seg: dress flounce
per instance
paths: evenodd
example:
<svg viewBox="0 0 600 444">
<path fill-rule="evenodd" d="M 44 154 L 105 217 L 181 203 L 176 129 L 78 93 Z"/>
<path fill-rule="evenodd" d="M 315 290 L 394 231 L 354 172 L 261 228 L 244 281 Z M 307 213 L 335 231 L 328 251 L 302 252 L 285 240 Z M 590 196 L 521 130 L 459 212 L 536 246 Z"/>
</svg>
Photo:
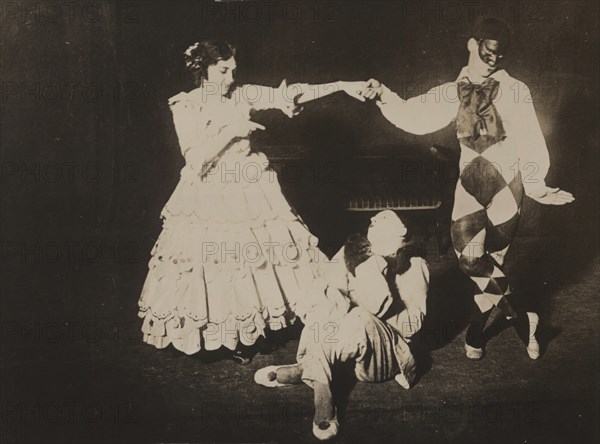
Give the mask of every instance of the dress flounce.
<svg viewBox="0 0 600 444">
<path fill-rule="evenodd" d="M 182 179 L 162 211 L 163 229 L 152 250 L 148 273 L 139 303 L 139 316 L 144 319 L 142 329 L 145 341 L 161 349 L 171 344 L 189 355 L 202 349 L 214 350 L 222 346 L 234 350 L 238 343 L 251 346 L 267 329 L 276 330 L 286 327 L 296 319 L 296 304 L 318 288 L 321 277 L 320 263 L 327 259 L 318 248 L 318 241 L 290 207 L 282 193 L 275 173 L 269 169 L 264 155 L 252 154 L 220 166 L 231 174 L 211 173 L 204 179 L 182 175 Z M 249 176 L 250 167 L 255 168 L 253 179 Z"/>
</svg>

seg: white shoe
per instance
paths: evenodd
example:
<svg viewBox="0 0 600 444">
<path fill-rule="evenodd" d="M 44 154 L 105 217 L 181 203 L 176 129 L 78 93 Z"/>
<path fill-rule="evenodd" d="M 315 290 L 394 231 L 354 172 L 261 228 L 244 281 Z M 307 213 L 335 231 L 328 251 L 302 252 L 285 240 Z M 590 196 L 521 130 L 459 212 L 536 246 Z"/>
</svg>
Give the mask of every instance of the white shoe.
<svg viewBox="0 0 600 444">
<path fill-rule="evenodd" d="M 403 373 L 400 373 L 395 376 L 395 381 L 402 387 L 407 390 L 408 390 L 411 388 L 410 384 Z"/>
<path fill-rule="evenodd" d="M 527 348 L 527 352 L 530 358 L 534 360 L 540 358 L 540 347 L 535 335 L 539 321 L 539 316 L 535 313 L 531 312 L 527 312 L 529 323 L 529 342 Z"/>
<path fill-rule="evenodd" d="M 336 408 L 334 419 L 327 421 L 323 421 L 317 424 L 313 421 L 313 433 L 316 438 L 323 441 L 328 440 L 333 438 L 338 435 L 339 429 L 339 423 L 337 417 L 337 410 Z"/>
<path fill-rule="evenodd" d="M 281 368 L 294 366 L 292 365 L 284 365 L 280 366 L 268 366 L 260 369 L 255 372 L 254 379 L 256 383 L 270 388 L 290 386 L 291 384 L 281 383 L 277 381 L 276 377 L 277 370 Z M 269 376 L 272 372 L 276 375 L 272 380 Z"/>
<path fill-rule="evenodd" d="M 483 348 L 476 348 L 472 347 L 465 343 L 465 349 L 467 358 L 474 360 L 479 360 L 483 358 L 485 353 Z"/>
</svg>

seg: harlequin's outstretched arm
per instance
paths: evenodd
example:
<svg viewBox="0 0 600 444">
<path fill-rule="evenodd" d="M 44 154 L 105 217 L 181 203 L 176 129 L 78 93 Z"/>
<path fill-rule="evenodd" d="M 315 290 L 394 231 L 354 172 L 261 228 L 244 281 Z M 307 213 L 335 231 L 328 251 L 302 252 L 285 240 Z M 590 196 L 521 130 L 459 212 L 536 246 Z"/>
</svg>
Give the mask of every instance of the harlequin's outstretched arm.
<svg viewBox="0 0 600 444">
<path fill-rule="evenodd" d="M 433 88 L 424 94 L 405 100 L 375 79 L 371 79 L 366 82 L 367 88 L 362 95 L 368 99 L 377 99 L 377 104 L 386 119 L 399 128 L 407 132 L 418 135 L 428 134 L 441 129 L 448 125 L 456 116 L 459 104 L 455 82 L 449 82 Z"/>
<path fill-rule="evenodd" d="M 360 81 L 338 81 L 334 82 L 321 84 L 304 84 L 302 83 L 289 85 L 297 90 L 296 104 L 302 104 L 325 97 L 336 92 L 341 91 L 358 100 L 364 102 L 365 100 L 362 94 L 366 86 L 366 82 Z"/>
</svg>

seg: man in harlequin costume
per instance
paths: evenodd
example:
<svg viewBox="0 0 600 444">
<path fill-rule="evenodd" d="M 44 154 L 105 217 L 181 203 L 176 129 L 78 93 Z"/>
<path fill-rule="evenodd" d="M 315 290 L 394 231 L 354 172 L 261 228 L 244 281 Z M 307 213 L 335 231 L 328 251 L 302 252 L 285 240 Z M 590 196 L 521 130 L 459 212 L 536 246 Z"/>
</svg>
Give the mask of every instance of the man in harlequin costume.
<svg viewBox="0 0 600 444">
<path fill-rule="evenodd" d="M 336 404 L 331 389 L 339 363 L 352 363 L 357 380 L 364 382 L 383 382 L 393 379 L 404 388 L 410 388 L 416 377 L 416 364 L 409 344 L 414 336 L 421 328 L 426 312 L 429 270 L 425 260 L 418 256 L 420 249 L 404 241 L 407 231 L 404 225 L 393 211 L 382 211 L 372 218 L 367 236 L 356 234 L 350 236 L 344 246 L 326 267 L 326 285 L 323 292 L 312 294 L 312 300 L 304 300 L 298 311 L 305 325 L 299 342 L 296 364 L 268 366 L 257 371 L 254 378 L 256 383 L 269 387 L 280 387 L 304 382 L 314 390 L 315 414 L 312 427 L 314 435 L 321 440 L 329 439 L 337 435 L 339 428 Z"/>
<path fill-rule="evenodd" d="M 420 96 L 404 100 L 374 79 L 367 81 L 364 97 L 376 100 L 384 116 L 397 127 L 415 134 L 426 134 L 441 129 L 454 120 L 461 149 L 460 162 L 460 175 L 455 192 L 455 200 L 452 215 L 451 236 L 461 269 L 476 285 L 474 315 L 466 336 L 465 347 L 467 358 L 480 360 L 484 355 L 484 347 L 489 334 L 483 331 L 494 307 L 498 307 L 504 314 L 500 319 L 513 322 L 530 358 L 537 359 L 540 353 L 535 333 L 539 319 L 537 314 L 526 310 L 522 294 L 513 297 L 503 266 L 504 259 L 516 232 L 524 194 L 542 204 L 561 205 L 572 202 L 574 198 L 569 192 L 547 186 L 544 180 L 549 168 L 549 154 L 531 99 L 531 93 L 526 85 L 512 77 L 500 66 L 510 42 L 510 31 L 503 21 L 496 19 L 484 19 L 477 23 L 467 43 L 469 55 L 468 65 L 461 70 L 456 81 L 443 84 Z"/>
</svg>

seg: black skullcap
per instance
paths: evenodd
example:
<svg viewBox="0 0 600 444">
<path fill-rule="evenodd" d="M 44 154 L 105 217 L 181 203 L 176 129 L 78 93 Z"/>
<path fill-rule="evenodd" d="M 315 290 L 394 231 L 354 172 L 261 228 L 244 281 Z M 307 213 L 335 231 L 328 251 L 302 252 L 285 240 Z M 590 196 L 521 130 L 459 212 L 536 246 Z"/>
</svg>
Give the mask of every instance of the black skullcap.
<svg viewBox="0 0 600 444">
<path fill-rule="evenodd" d="M 502 46 L 505 49 L 509 47 L 511 42 L 510 29 L 506 22 L 497 18 L 480 18 L 474 24 L 471 35 L 477 40 L 485 39 L 498 41 Z"/>
</svg>

